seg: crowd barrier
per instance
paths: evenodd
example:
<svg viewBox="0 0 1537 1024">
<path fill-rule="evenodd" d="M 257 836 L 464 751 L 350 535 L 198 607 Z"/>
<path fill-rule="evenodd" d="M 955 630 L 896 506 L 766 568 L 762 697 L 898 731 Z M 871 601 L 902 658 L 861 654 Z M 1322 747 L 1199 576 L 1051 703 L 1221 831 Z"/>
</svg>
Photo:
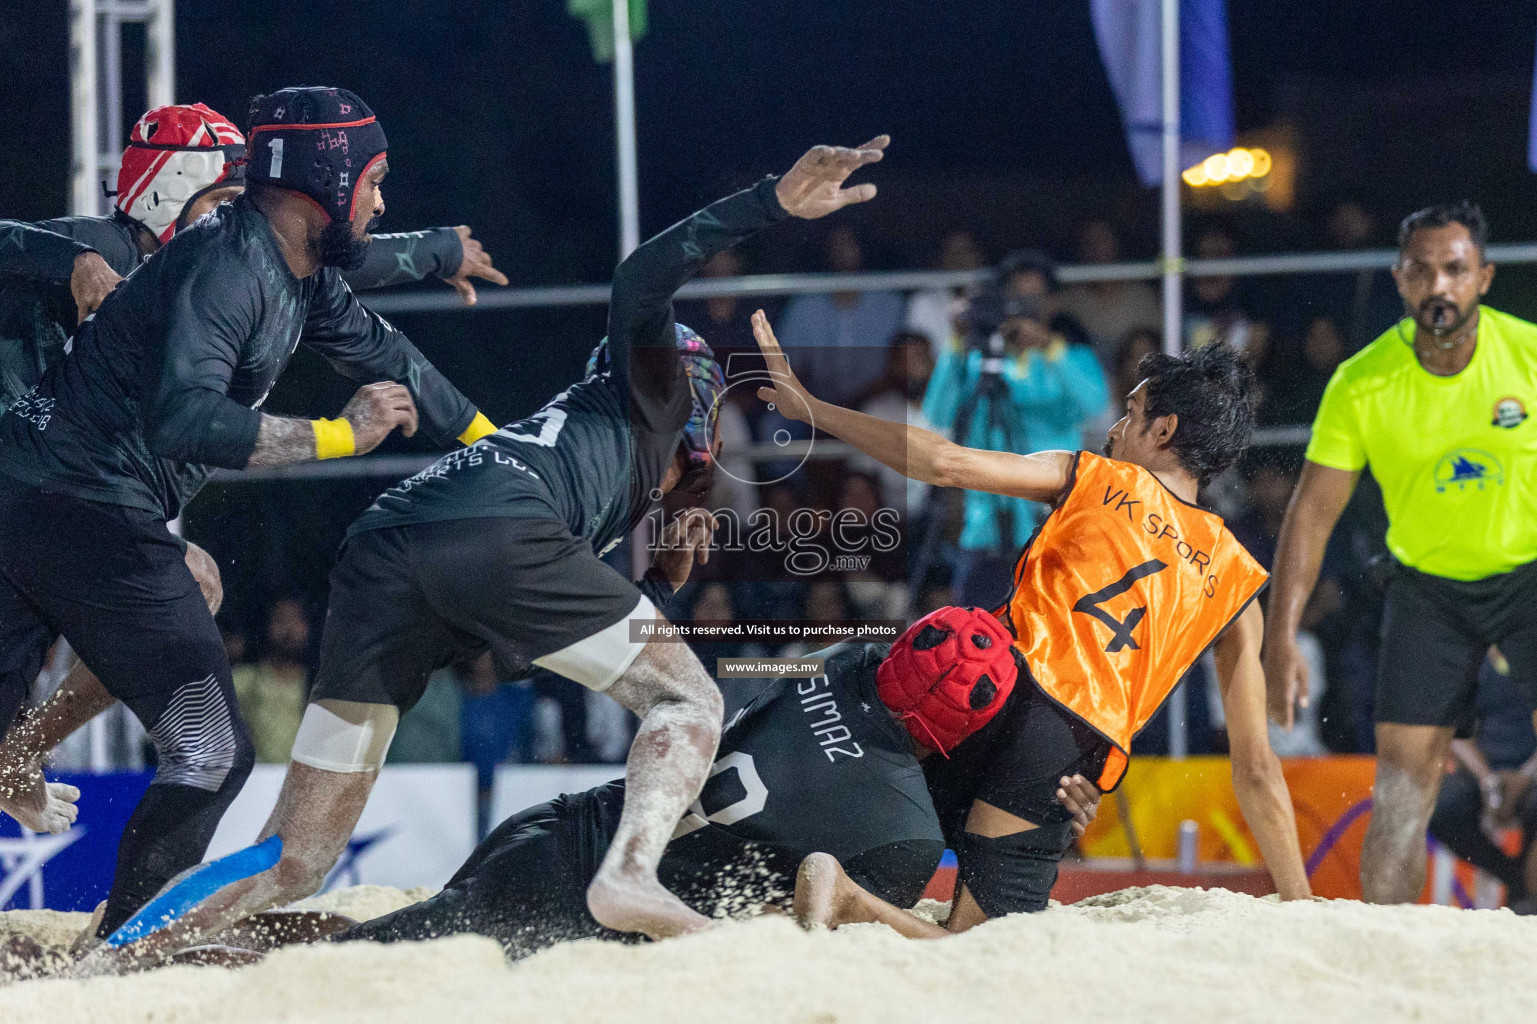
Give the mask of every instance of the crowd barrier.
<svg viewBox="0 0 1537 1024">
<path fill-rule="evenodd" d="M 1065 864 L 1054 896 L 1064 902 L 1133 885 L 1162 884 L 1217 886 L 1258 894 L 1271 891 L 1253 835 L 1245 825 L 1230 783 L 1230 764 L 1225 757 L 1155 758 L 1136 758 L 1122 788 L 1123 800 L 1107 797 L 1080 845 L 1087 860 Z M 478 838 L 475 771 L 469 764 L 385 766 L 343 857 L 326 882 L 326 888 L 363 884 L 439 888 L 471 852 Z M 122 829 L 153 774 L 148 772 L 58 775 L 82 790 L 77 826 L 59 836 L 33 835 L 0 814 L 0 909 L 90 910 L 107 895 Z M 1330 898 L 1360 898 L 1359 873 L 1361 842 L 1369 816 L 1374 759 L 1363 755 L 1290 759 L 1282 763 L 1296 811 L 1302 849 L 1315 892 Z M 486 823 L 492 825 L 529 806 L 623 776 L 623 765 L 553 766 L 504 765 L 497 770 Z M 254 842 L 274 805 L 285 767 L 259 764 L 221 823 L 208 854 L 211 860 Z M 1443 850 L 1436 850 L 1422 902 L 1498 906 L 1498 888 Z M 945 899 L 953 889 L 954 859 L 948 855 L 929 892 Z M 1188 848 L 1181 860 L 1181 833 Z"/>
</svg>

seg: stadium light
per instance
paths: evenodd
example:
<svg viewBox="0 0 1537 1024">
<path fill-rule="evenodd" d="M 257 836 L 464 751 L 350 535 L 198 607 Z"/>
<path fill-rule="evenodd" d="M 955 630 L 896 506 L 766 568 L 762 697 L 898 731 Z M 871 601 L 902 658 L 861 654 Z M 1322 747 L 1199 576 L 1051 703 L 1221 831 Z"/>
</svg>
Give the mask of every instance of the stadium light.
<svg viewBox="0 0 1537 1024">
<path fill-rule="evenodd" d="M 1244 182 L 1250 187 L 1254 187 L 1269 174 L 1273 166 L 1273 160 L 1269 152 L 1261 148 L 1237 147 L 1227 152 L 1215 154 L 1182 172 L 1182 177 L 1186 184 L 1194 188 L 1199 188 Z"/>
</svg>

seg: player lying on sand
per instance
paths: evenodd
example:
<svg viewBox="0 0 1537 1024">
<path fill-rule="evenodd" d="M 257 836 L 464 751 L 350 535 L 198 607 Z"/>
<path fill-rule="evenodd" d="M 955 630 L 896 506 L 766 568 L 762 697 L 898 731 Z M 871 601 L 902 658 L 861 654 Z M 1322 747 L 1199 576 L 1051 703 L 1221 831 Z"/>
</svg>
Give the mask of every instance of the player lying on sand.
<svg viewBox="0 0 1537 1024">
<path fill-rule="evenodd" d="M 1023 860 L 1035 866 L 1022 900 L 1043 905 L 1070 837 L 1066 826 L 1019 798 L 1019 788 L 1001 784 L 996 752 L 1054 750 L 1071 757 L 1102 791 L 1112 791 L 1124 775 L 1130 743 L 1205 649 L 1213 645 L 1229 733 L 1235 794 L 1283 899 L 1310 896 L 1288 789 L 1268 740 L 1260 649 L 1264 626 L 1256 598 L 1267 577 L 1215 514 L 1196 505 L 1200 487 L 1234 462 L 1248 445 L 1253 426 L 1252 371 L 1228 346 L 1211 345 L 1184 356 L 1152 355 L 1139 368 L 1143 379 L 1126 399 L 1126 415 L 1109 431 L 1105 455 L 1056 451 L 1024 455 L 965 448 L 926 430 L 857 413 L 819 401 L 798 381 L 761 310 L 752 323 L 774 384 L 758 393 L 782 412 L 836 436 L 907 476 L 938 486 L 974 489 L 1047 503 L 1053 510 L 1019 559 L 1013 593 L 995 613 L 1013 637 L 1025 665 L 1019 689 L 1035 698 L 1014 732 L 990 749 L 964 744 L 929 780 L 931 793 L 949 788 L 974 796 L 965 815 L 945 820 L 945 836 L 960 858 L 958 889 L 948 931 L 959 931 L 1012 908 L 984 890 L 992 872 Z M 938 936 L 946 931 L 901 913 L 827 862 L 808 864 L 808 885 L 822 875 L 817 911 L 824 923 L 880 920 L 914 935 Z"/>
<path fill-rule="evenodd" d="M 924 769 L 968 742 L 988 743 L 1012 722 L 1029 695 L 1019 686 L 1021 658 L 1000 623 L 986 612 L 950 607 L 923 617 L 892 644 L 853 640 L 807 657 L 825 662 L 820 676 L 778 679 L 731 719 L 708 783 L 674 830 L 657 872 L 664 885 L 698 913 L 713 918 L 755 913 L 766 904 L 787 911 L 818 899 L 796 891 L 797 871 L 810 854 L 845 864 L 849 877 L 896 908 L 914 906 L 933 875 L 945 846 L 939 815 L 925 785 Z M 568 939 L 624 936 L 601 926 L 586 907 L 585 894 L 618 830 L 627 785 L 619 781 L 528 808 L 495 828 L 437 896 L 365 923 L 292 912 L 256 916 L 212 941 L 223 948 L 202 947 L 177 957 L 177 962 L 239 964 L 276 945 L 330 935 L 333 940 L 407 941 L 471 932 L 496 938 L 515 959 Z M 1097 811 L 1099 793 L 1082 775 L 1048 780 L 1062 814 L 1079 834 Z M 985 883 L 985 897 L 1004 899 L 1023 880 L 1006 869 Z"/>
<path fill-rule="evenodd" d="M 77 966 L 86 975 L 160 957 L 261 910 L 314 893 L 341 854 L 374 784 L 400 715 L 415 705 L 434 669 L 489 648 L 514 672 L 536 663 L 609 695 L 642 719 L 628 758 L 623 805 L 612 844 L 586 890 L 586 906 L 604 926 L 661 938 L 709 925 L 658 882 L 655 871 L 670 833 L 707 778 L 719 737 L 722 703 L 713 679 L 684 644 L 632 641 L 629 622 L 659 619 L 655 605 L 671 596 L 676 583 L 649 573 L 641 589 L 599 560 L 629 533 L 663 492 L 707 488 L 715 460 L 714 415 L 725 380 L 705 340 L 674 321 L 672 296 L 711 256 L 788 217 L 815 219 L 874 196 L 874 185 L 842 186 L 851 173 L 880 159 L 887 140 L 883 136 L 858 149 L 815 147 L 785 173 L 715 203 L 645 243 L 616 268 L 606 338 L 593 353 L 587 376 L 524 421 L 507 426 L 384 493 L 352 526 L 334 572 L 317 676 L 276 807 L 257 845 L 190 872 L 151 901 Z"/>
</svg>

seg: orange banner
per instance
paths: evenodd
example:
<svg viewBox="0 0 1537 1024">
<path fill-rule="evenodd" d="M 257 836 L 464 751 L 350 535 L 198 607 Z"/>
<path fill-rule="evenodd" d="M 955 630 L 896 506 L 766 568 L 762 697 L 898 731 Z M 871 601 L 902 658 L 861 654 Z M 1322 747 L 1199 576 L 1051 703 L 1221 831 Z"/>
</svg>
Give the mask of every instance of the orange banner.
<svg viewBox="0 0 1537 1024">
<path fill-rule="evenodd" d="M 1261 862 L 1258 847 L 1243 818 L 1232 789 L 1230 761 L 1225 757 L 1203 756 L 1176 761 L 1152 757 L 1134 757 L 1122 789 L 1130 809 L 1130 819 L 1145 858 L 1172 860 L 1177 856 L 1180 824 L 1188 819 L 1198 824 L 1197 859 L 1257 866 Z M 1287 759 L 1282 765 L 1295 808 L 1301 846 L 1315 893 L 1326 897 L 1360 899 L 1359 870 L 1361 844 L 1369 814 L 1375 760 L 1367 755 Z M 1104 799 L 1099 814 L 1080 844 L 1088 857 L 1130 857 L 1131 849 L 1115 798 Z"/>
</svg>

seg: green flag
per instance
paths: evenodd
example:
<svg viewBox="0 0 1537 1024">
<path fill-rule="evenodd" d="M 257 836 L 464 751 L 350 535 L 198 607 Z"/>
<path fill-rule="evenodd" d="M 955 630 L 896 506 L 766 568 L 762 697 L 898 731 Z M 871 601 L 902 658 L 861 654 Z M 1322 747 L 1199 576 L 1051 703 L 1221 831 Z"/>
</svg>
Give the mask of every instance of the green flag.
<svg viewBox="0 0 1537 1024">
<path fill-rule="evenodd" d="M 611 63 L 615 54 L 615 41 L 613 19 L 613 0 L 568 0 L 568 14 L 587 22 L 590 42 L 594 58 L 598 63 Z M 632 42 L 644 37 L 647 27 L 647 0 L 628 0 L 630 35 Z"/>
</svg>

